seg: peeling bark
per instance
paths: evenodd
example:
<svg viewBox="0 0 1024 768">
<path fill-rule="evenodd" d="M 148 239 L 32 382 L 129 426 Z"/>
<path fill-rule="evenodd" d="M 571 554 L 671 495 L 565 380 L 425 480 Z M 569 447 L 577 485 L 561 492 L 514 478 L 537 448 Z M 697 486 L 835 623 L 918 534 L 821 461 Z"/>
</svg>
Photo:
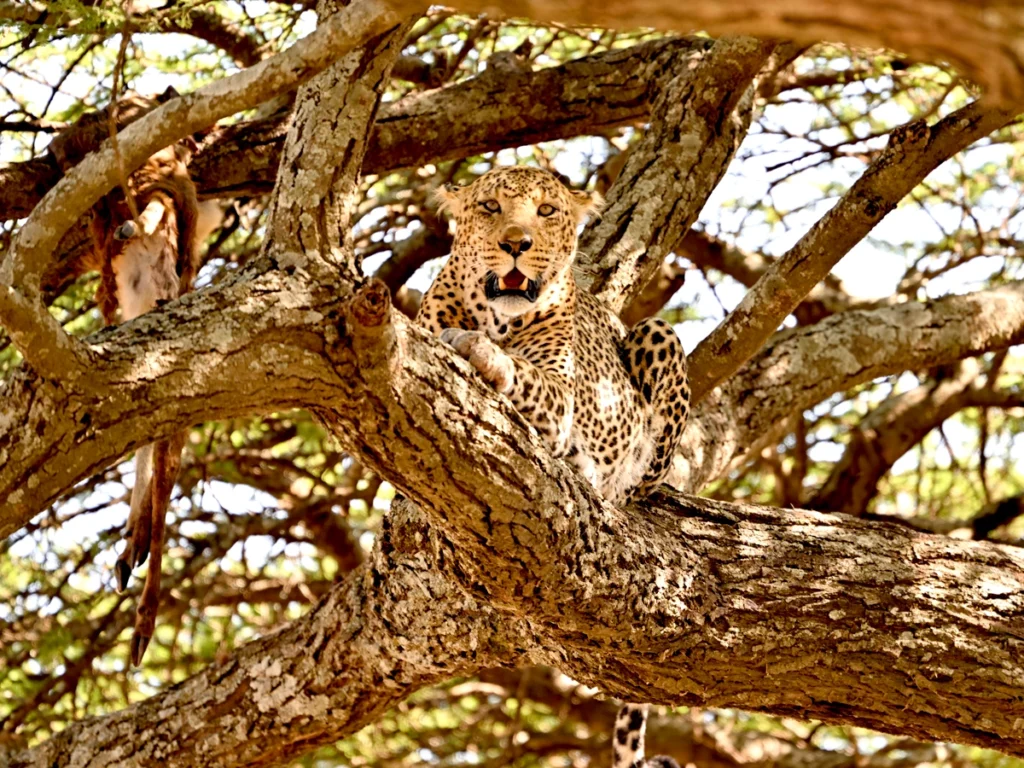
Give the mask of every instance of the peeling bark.
<svg viewBox="0 0 1024 768">
<path fill-rule="evenodd" d="M 1024 556 L 994 545 L 925 536 L 898 527 L 815 513 L 733 505 L 684 496 L 664 496 L 625 512 L 589 504 L 565 512 L 561 470 L 538 491 L 549 500 L 532 509 L 505 506 L 511 477 L 496 484 L 480 473 L 460 494 L 475 501 L 470 507 L 434 509 L 425 517 L 409 504 L 396 504 L 370 560 L 335 587 L 313 611 L 283 631 L 247 645 L 183 684 L 116 714 L 80 722 L 35 749 L 4 755 L 11 768 L 84 764 L 101 753 L 109 766 L 269 766 L 352 733 L 417 688 L 488 667 L 546 663 L 625 698 L 675 704 L 729 706 L 992 747 L 1011 754 L 1024 754 L 1020 714 L 1023 700 Z M 560 546 L 555 560 L 537 561 L 532 533 Z M 490 444 L 517 451 L 514 432 L 491 432 Z M 533 472 L 520 481 L 517 494 L 538 493 Z M 574 620 L 583 613 L 602 620 L 583 634 Z M 432 372 L 456 386 L 463 377 L 451 367 Z M 433 375 L 417 375 L 413 389 L 440 383 Z M 420 436 L 394 430 L 389 439 L 417 443 Z M 538 518 L 557 514 L 565 521 L 552 530 Z M 573 500 L 588 495 L 572 478 L 568 491 Z M 564 588 L 550 590 L 560 576 Z"/>
<path fill-rule="evenodd" d="M 395 312 L 380 281 L 362 281 L 347 238 L 356 181 L 380 89 L 396 56 L 400 29 L 392 22 L 367 48 L 337 60 L 299 95 L 274 201 L 266 253 L 232 279 L 81 343 L 103 367 L 98 388 L 23 368 L 0 391 L 0 536 L 14 530 L 77 480 L 135 447 L 199 421 L 291 407 L 308 407 L 353 454 L 406 494 L 386 517 L 374 550 L 305 617 L 242 648 L 176 687 L 118 713 L 77 723 L 33 750 L 0 751 L 0 763 L 13 766 L 90 765 L 226 766 L 273 765 L 352 733 L 418 688 L 489 667 L 547 663 L 631 701 L 734 707 L 989 747 L 1024 757 L 1024 558 L 1019 550 L 921 535 L 904 528 L 825 514 L 720 503 L 668 492 L 621 510 L 602 502 L 570 466 L 553 458 L 520 415 L 447 348 Z M 786 415 L 873 376 L 953 361 L 1024 341 L 1024 282 L 922 304 L 841 313 L 807 329 L 782 334 L 704 401 L 687 431 L 681 482 L 698 489 L 769 438 Z M 805 23 L 824 5 L 751 6 L 733 2 L 703 10 L 660 6 L 648 23 L 708 20 L 712 30 L 732 24 L 790 30 L 789 14 Z M 819 22 L 813 31 L 879 38 L 906 42 L 911 53 L 937 50 L 872 17 L 829 6 L 834 26 Z M 622 9 L 516 3 L 520 11 L 611 18 Z M 38 282 L 45 253 L 2 267 Z M 52 193 L 69 220 L 68 184 Z M 608 290 L 621 297 L 636 289 L 627 276 Z M 737 22 L 717 16 L 723 8 L 750 11 Z M 28 245 L 56 241 L 53 230 L 31 237 Z M 1015 89 L 1013 76 L 988 80 Z M 974 7 L 961 14 L 971 30 Z M 939 0 L 935 17 L 952 12 Z"/>
</svg>

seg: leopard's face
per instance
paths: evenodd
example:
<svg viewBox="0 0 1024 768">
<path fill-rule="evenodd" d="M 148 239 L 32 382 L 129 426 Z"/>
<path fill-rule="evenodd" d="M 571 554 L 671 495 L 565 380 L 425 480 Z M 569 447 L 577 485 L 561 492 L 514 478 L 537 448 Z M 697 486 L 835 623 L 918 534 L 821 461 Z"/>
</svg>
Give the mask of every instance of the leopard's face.
<svg viewBox="0 0 1024 768">
<path fill-rule="evenodd" d="M 460 254 L 470 272 L 467 279 L 478 283 L 490 305 L 505 317 L 519 315 L 532 309 L 549 288 L 567 274 L 576 250 L 578 225 L 595 207 L 595 202 L 589 193 L 570 190 L 553 175 L 541 169 L 522 167 L 505 167 L 491 170 L 466 187 L 438 190 L 442 206 L 452 212 L 456 225 L 453 252 Z"/>
</svg>

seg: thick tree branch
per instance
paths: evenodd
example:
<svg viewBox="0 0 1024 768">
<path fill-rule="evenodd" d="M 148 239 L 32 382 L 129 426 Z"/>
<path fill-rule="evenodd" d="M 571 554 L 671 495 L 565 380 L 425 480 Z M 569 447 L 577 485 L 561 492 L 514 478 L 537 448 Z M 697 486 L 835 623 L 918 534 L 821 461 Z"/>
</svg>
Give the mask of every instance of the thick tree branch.
<svg viewBox="0 0 1024 768">
<path fill-rule="evenodd" d="M 375 39 L 332 64 L 301 88 L 296 98 L 294 125 L 284 148 L 273 200 L 269 210 L 268 252 L 297 266 L 319 261 L 336 273 L 339 291 L 359 279 L 361 272 L 351 244 L 351 229 L 360 194 L 360 170 L 380 100 L 404 40 L 415 19 L 410 16 Z M 320 15 L 323 20 L 328 3 L 321 3 Z"/>
<path fill-rule="evenodd" d="M 515 442 L 520 431 L 495 411 L 480 408 L 491 447 L 518 455 L 526 476 L 475 474 L 468 463 L 453 473 L 472 482 L 457 493 L 472 506 L 433 510 L 427 518 L 400 502 L 384 526 L 372 558 L 332 590 L 315 610 L 282 632 L 257 641 L 177 687 L 114 715 L 79 722 L 36 749 L 5 756 L 12 768 L 83 762 L 102 752 L 113 765 L 203 766 L 214 760 L 223 767 L 272 765 L 353 732 L 417 688 L 488 666 L 553 663 L 586 684 L 596 684 L 623 697 L 675 704 L 731 706 L 993 747 L 1010 754 L 1024 754 L 1024 739 L 1015 726 L 1024 671 L 1019 619 L 1024 603 L 1024 558 L 998 546 L 923 536 L 898 527 L 800 511 L 782 511 L 683 497 L 659 497 L 639 510 L 619 511 L 582 501 L 588 494 L 557 464 L 548 479 Z M 452 367 L 427 363 L 399 387 L 396 396 L 409 402 L 422 397 L 407 390 L 462 378 Z M 575 619 L 600 617 L 600 630 L 581 634 Z M 444 453 L 452 447 L 431 421 L 432 439 Z M 394 430 L 389 440 L 417 442 L 419 434 Z M 425 462 L 414 471 L 414 484 L 436 471 Z M 535 506 L 520 505 L 522 495 L 533 495 Z M 555 560 L 537 559 L 538 544 Z M 459 406 L 447 396 L 441 409 Z M 430 342 L 416 334 L 411 346 Z"/>
<path fill-rule="evenodd" d="M 97 334 L 89 340 L 118 382 L 116 394 L 79 392 L 61 382 L 45 382 L 29 369 L 13 374 L 0 395 L 0 537 L 17 530 L 71 486 L 140 445 L 193 423 L 295 407 L 328 407 L 339 396 L 333 387 L 350 372 L 334 373 L 324 358 L 324 337 L 330 337 L 346 299 L 333 274 L 308 263 L 309 282 L 288 263 L 257 259 L 241 275 L 214 288 L 199 292 L 126 325 Z M 790 414 L 871 378 L 905 370 L 925 369 L 1024 341 L 1024 282 L 1000 288 L 931 302 L 840 313 L 814 326 L 782 334 L 693 414 L 672 484 L 697 491 L 772 437 L 774 428 Z"/>
<path fill-rule="evenodd" d="M 187 96 L 171 100 L 123 130 L 119 136 L 120 154 L 126 171 L 134 170 L 153 152 L 228 115 L 284 92 L 307 80 L 341 53 L 350 50 L 395 24 L 420 6 L 411 0 L 364 0 L 339 13 L 289 50 L 230 77 L 216 81 Z M 65 377 L 79 382 L 87 371 L 92 373 L 91 356 L 82 345 L 68 337 L 44 307 L 40 290 L 41 278 L 64 232 L 118 181 L 118 168 L 111 148 L 106 143 L 102 149 L 94 153 L 64 176 L 33 210 L 32 214 L 16 235 L 9 255 L 0 265 L 0 321 L 25 359 L 49 378 Z"/>
<path fill-rule="evenodd" d="M 936 167 L 954 154 L 1006 124 L 1017 114 L 1014 109 L 992 108 L 975 101 L 931 127 L 922 122 L 911 123 L 893 132 L 886 148 L 836 205 L 816 223 L 806 235 L 782 257 L 774 262 L 726 319 L 694 350 L 689 361 L 692 400 L 696 402 L 732 374 L 758 350 L 839 260 Z"/>
<path fill-rule="evenodd" d="M 665 3 L 660 0 L 637 0 L 627 5 L 597 4 L 579 0 L 553 2 L 549 0 L 467 0 L 455 6 L 461 11 L 612 28 L 634 29 L 640 20 L 645 26 L 676 31 L 704 30 L 713 35 L 749 35 L 808 44 L 825 41 L 900 51 L 911 60 L 952 63 L 987 90 L 993 102 L 1008 105 L 1024 102 L 1024 54 L 1018 43 L 1024 35 L 1024 24 L 1015 5 L 1004 0 L 987 0 L 966 4 L 953 0 L 936 0 L 930 4 L 923 24 L 920 5 L 904 0 L 868 0 L 854 4 L 838 4 L 824 0 L 801 0 L 797 3 L 781 0 L 729 0 L 703 5 Z M 3 3 L 0 14 L 23 18 L 24 14 L 15 4 Z M 955 28 L 957 35 L 943 34 Z"/>
<path fill-rule="evenodd" d="M 705 30 L 712 35 L 747 35 L 806 44 L 828 41 L 875 48 L 881 47 L 906 54 L 910 60 L 951 63 L 985 88 L 991 103 L 1007 106 L 1024 104 L 1024 52 L 1018 42 L 1024 35 L 1024 22 L 1016 4 L 1002 0 L 983 0 L 969 4 L 951 0 L 936 0 L 929 4 L 927 16 L 923 17 L 920 5 L 908 0 L 870 0 L 839 4 L 825 0 L 722 0 L 713 4 L 667 3 L 662 0 L 636 0 L 628 4 L 597 4 L 581 0 L 506 0 L 488 3 L 460 3 L 457 7 L 466 11 L 497 7 L 510 16 L 623 29 L 635 28 L 637 24 L 673 31 Z"/>
<path fill-rule="evenodd" d="M 395 531 L 384 531 L 372 565 L 363 566 L 309 618 L 170 692 L 109 719 L 78 724 L 36 752 L 15 756 L 13 765 L 52 764 L 58 757 L 121 743 L 127 761 L 152 762 L 163 733 L 179 732 L 177 753 L 159 752 L 163 765 L 199 765 L 210 753 L 235 755 L 233 765 L 258 765 L 339 738 L 416 688 L 488 664 L 547 661 L 576 678 L 634 700 L 737 707 L 990 746 L 1024 755 L 1024 741 L 1013 721 L 1023 677 L 1018 622 L 1024 600 L 1024 563 L 992 546 L 931 539 L 847 519 L 663 497 L 639 510 L 610 510 L 566 464 L 553 460 L 516 412 L 446 348 L 388 310 L 384 289 L 367 285 L 350 299 L 339 299 L 335 283 L 262 261 L 253 265 L 258 278 L 236 280 L 99 335 L 96 346 L 138 386 L 108 402 L 18 373 L 5 393 L 7 429 L 0 444 L 3 526 L 19 525 L 17 504 L 42 491 L 64 489 L 74 479 L 64 466 L 78 464 L 81 475 L 137 444 L 201 419 L 304 404 L 371 467 L 416 501 L 433 527 L 398 517 L 396 528 L 415 539 L 416 567 L 396 580 L 380 559 L 393 553 Z M 787 391 L 804 389 L 814 398 L 891 370 L 1014 343 L 1024 337 L 1024 289 L 1020 285 L 917 305 L 838 315 L 809 330 L 782 337 L 753 364 L 743 392 L 723 388 L 725 419 L 738 421 L 731 448 L 799 405 Z M 62 460 L 15 478 L 33 457 L 53 456 L 60 435 Z M 509 628 L 489 608 L 530 623 Z M 472 651 L 447 636 L 454 630 L 474 644 Z M 150 360 L 160 370 L 136 371 L 139 359 Z M 216 313 L 218 324 L 192 321 Z M 43 469 L 66 474 L 54 483 Z M 528 649 L 527 660 L 506 649 Z"/>
<path fill-rule="evenodd" d="M 788 416 L 822 401 L 826 397 L 872 379 L 907 370 L 924 370 L 993 350 L 1004 349 L 1024 341 L 1024 283 L 1018 282 L 999 288 L 922 303 L 910 303 L 869 310 L 853 310 L 830 317 L 813 326 L 779 333 L 771 343 L 696 408 L 684 434 L 683 447 L 670 482 L 677 487 L 696 491 L 723 474 L 733 465 L 769 445 Z"/>
<path fill-rule="evenodd" d="M 525 623 L 502 620 L 494 611 L 456 590 L 435 567 L 424 546 L 435 553 L 445 545 L 418 518 L 396 511 L 381 532 L 382 543 L 370 559 L 339 584 L 313 610 L 281 631 L 247 644 L 222 663 L 211 665 L 176 688 L 107 717 L 80 722 L 33 750 L 10 754 L 0 745 L 0 762 L 9 768 L 85 764 L 101 753 L 108 766 L 193 767 L 276 766 L 360 729 L 420 687 L 460 674 L 473 674 L 482 662 L 495 664 L 505 657 L 511 631 L 519 648 L 531 648 L 532 631 Z M 537 652 L 535 661 L 542 664 L 546 657 Z"/>
<path fill-rule="evenodd" d="M 403 167 L 414 167 L 507 147 L 573 137 L 647 119 L 659 76 L 689 52 L 705 47 L 707 40 L 687 38 L 658 40 L 582 58 L 543 70 L 484 74 L 461 83 L 412 95 L 396 103 L 381 105 L 364 161 L 363 172 L 380 174 Z M 189 167 L 203 197 L 250 195 L 271 191 L 291 118 L 282 116 L 213 129 Z M 45 158 L 0 167 L 0 218 L 25 217 L 61 176 L 55 164 Z"/>
<path fill-rule="evenodd" d="M 703 204 L 723 175 L 749 125 L 753 104 L 754 80 L 776 46 L 749 38 L 716 40 L 707 51 L 694 52 L 684 65 L 681 61 L 663 85 L 652 110 L 655 116 L 639 144 L 631 150 L 624 167 L 609 192 L 609 205 L 581 236 L 577 266 L 581 282 L 617 312 L 643 290 L 675 244 L 695 220 Z"/>
</svg>

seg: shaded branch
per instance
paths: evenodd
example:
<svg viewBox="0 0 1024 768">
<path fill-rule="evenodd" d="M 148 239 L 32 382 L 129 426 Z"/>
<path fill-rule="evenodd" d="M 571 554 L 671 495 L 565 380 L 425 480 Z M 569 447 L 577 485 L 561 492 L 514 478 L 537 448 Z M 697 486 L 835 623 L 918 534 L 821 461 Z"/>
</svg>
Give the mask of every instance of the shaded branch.
<svg viewBox="0 0 1024 768">
<path fill-rule="evenodd" d="M 869 0 L 856 3 L 835 3 L 828 0 L 802 0 L 798 3 L 756 0 L 724 0 L 711 4 L 687 4 L 667 3 L 662 0 L 642 0 L 616 5 L 546 0 L 512 0 L 486 4 L 490 9 L 496 6 L 512 16 L 625 29 L 634 28 L 639 21 L 649 27 L 675 31 L 704 30 L 713 36 L 744 35 L 809 44 L 825 41 L 900 51 L 905 61 L 950 62 L 986 90 L 990 103 L 1006 106 L 1024 104 L 1024 54 L 1017 42 L 1024 36 L 1024 23 L 1014 6 L 995 0 L 983 0 L 966 5 L 956 0 L 936 0 L 928 5 L 928 25 L 922 24 L 921 6 L 909 0 Z M 480 10 L 485 4 L 460 2 L 457 8 Z M 935 34 L 942 30 L 957 30 L 957 34 Z"/>
<path fill-rule="evenodd" d="M 900 457 L 915 446 L 930 432 L 965 407 L 982 404 L 987 398 L 988 389 L 982 386 L 981 367 L 976 360 L 965 360 L 956 367 L 952 375 L 890 397 L 872 411 L 855 427 L 851 429 L 849 443 L 841 459 L 833 466 L 829 476 L 807 504 L 810 508 L 856 515 L 863 514 L 878 492 L 878 483 Z M 1011 397 L 1003 402 L 1007 408 L 1024 404 L 1021 395 L 1014 393 L 1003 393 Z"/>
<path fill-rule="evenodd" d="M 64 176 L 33 210 L 27 222 L 18 230 L 8 255 L 0 265 L 0 322 L 26 361 L 47 376 L 83 380 L 85 372 L 95 378 L 94 362 L 85 347 L 68 336 L 45 308 L 40 291 L 41 278 L 63 234 L 107 191 L 117 183 L 120 163 L 130 173 L 157 150 L 224 117 L 296 87 L 344 52 L 383 32 L 419 6 L 410 0 L 364 0 L 327 21 L 289 50 L 237 74 L 212 83 L 187 96 L 172 99 L 124 129 L 119 136 L 120 162 L 114 162 L 114 153 L 107 142 Z"/>
<path fill-rule="evenodd" d="M 1013 755 L 1024 753 L 1024 742 L 1012 725 L 1021 675 L 1022 642 L 1012 625 L 1024 604 L 1024 561 L 998 546 L 923 536 L 897 527 L 799 511 L 784 512 L 684 497 L 660 497 L 640 510 L 618 511 L 588 504 L 574 509 L 543 543 L 560 543 L 559 555 L 526 582 L 513 552 L 532 563 L 531 512 L 494 502 L 509 490 L 479 475 L 466 493 L 487 495 L 490 523 L 477 516 L 485 507 L 443 510 L 454 517 L 448 528 L 399 502 L 387 520 L 371 559 L 330 591 L 314 610 L 279 632 L 251 643 L 186 682 L 123 711 L 74 724 L 37 748 L 4 755 L 12 768 L 61 764 L 116 750 L 119 760 L 144 765 L 157 761 L 168 768 L 217 764 L 224 768 L 276 764 L 354 732 L 419 687 L 504 664 L 554 663 L 585 684 L 598 685 L 622 697 L 676 704 L 730 706 L 988 746 Z M 558 604 L 569 618 L 593 610 L 601 615 L 601 631 L 580 636 L 573 618 L 565 625 L 536 620 Z M 497 547 L 486 562 L 477 560 L 483 545 L 466 558 L 457 529 L 467 524 Z M 615 588 L 600 575 L 609 558 L 624 558 L 631 568 L 611 567 Z M 534 513 L 546 517 L 565 492 L 555 491 Z M 561 593 L 545 588 L 558 577 L 564 580 Z M 504 450 L 514 450 L 507 433 L 497 438 Z M 492 610 L 494 602 L 516 609 L 511 613 Z M 510 589 L 540 582 L 541 591 Z M 492 576 L 476 581 L 486 563 Z M 556 489 L 549 479 L 544 494 Z"/>
<path fill-rule="evenodd" d="M 507 147 L 578 136 L 647 119 L 659 76 L 676 58 L 707 44 L 699 39 L 663 39 L 583 58 L 534 72 L 514 71 L 488 76 L 487 72 L 463 82 L 432 91 L 415 93 L 397 103 L 382 104 L 364 161 L 363 172 L 379 174 L 405 167 L 414 167 Z M 253 195 L 271 191 L 291 117 L 282 116 L 212 129 L 189 167 L 202 198 Z M 61 176 L 53 161 L 42 158 L 0 167 L 0 218 L 26 217 Z"/>
</svg>

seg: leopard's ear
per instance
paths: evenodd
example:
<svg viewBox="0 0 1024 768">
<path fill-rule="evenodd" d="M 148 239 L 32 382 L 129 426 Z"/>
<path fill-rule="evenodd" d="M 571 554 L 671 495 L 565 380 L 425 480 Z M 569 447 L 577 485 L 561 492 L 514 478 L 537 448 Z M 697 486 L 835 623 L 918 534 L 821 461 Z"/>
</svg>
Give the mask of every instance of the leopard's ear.
<svg viewBox="0 0 1024 768">
<path fill-rule="evenodd" d="M 464 199 L 466 192 L 466 188 L 453 184 L 446 184 L 436 188 L 433 193 L 433 199 L 436 206 L 438 216 L 443 215 L 447 211 L 454 217 L 458 217 L 464 207 Z"/>
<path fill-rule="evenodd" d="M 586 218 L 599 215 L 604 202 L 603 198 L 599 193 L 575 190 L 569 191 L 575 206 L 575 215 L 577 223 L 582 223 Z"/>
</svg>

